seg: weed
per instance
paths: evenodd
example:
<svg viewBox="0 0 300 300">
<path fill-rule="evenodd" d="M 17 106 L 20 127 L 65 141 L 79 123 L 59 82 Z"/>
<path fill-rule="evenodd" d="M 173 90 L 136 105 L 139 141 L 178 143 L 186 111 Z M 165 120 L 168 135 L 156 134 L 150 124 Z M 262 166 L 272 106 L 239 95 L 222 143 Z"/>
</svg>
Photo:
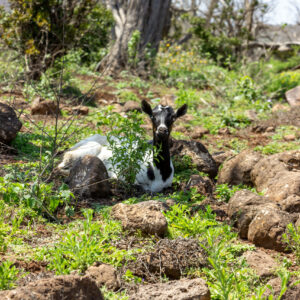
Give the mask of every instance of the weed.
<svg viewBox="0 0 300 300">
<path fill-rule="evenodd" d="M 13 288 L 15 285 L 14 283 L 18 278 L 17 274 L 18 276 L 19 271 L 13 264 L 13 263 L 9 261 L 5 261 L 0 264 L 0 290 L 4 290 Z"/>
<path fill-rule="evenodd" d="M 296 226 L 292 224 L 288 224 L 287 227 L 286 232 L 283 236 L 284 241 L 288 244 L 287 248 L 295 253 L 296 259 L 298 264 L 300 265 L 300 227 L 296 227 Z"/>
<path fill-rule="evenodd" d="M 196 214 L 192 216 L 188 206 L 186 205 L 177 204 L 177 205 L 172 206 L 172 209 L 164 213 L 169 225 L 169 233 L 172 238 L 177 238 L 175 237 L 181 236 L 185 238 L 188 237 L 194 237 L 198 236 L 204 232 L 210 227 L 219 225 L 215 219 L 215 215 L 214 215 L 211 210 L 209 206 L 205 212 L 199 210 Z"/>
<path fill-rule="evenodd" d="M 82 272 L 86 270 L 88 266 L 92 265 L 96 261 L 101 261 L 116 266 L 120 266 L 130 259 L 134 261 L 135 257 L 133 256 L 134 250 L 128 251 L 118 249 L 110 244 L 112 241 L 121 230 L 121 226 L 118 222 L 114 221 L 114 227 L 108 224 L 104 227 L 97 222 L 92 222 L 93 214 L 93 210 L 86 210 L 84 213 L 85 220 L 83 223 L 79 223 L 79 228 L 71 230 L 65 233 L 60 241 L 54 247 L 49 249 L 49 247 L 40 249 L 36 254 L 36 259 L 41 260 L 46 259 L 49 263 L 48 267 L 52 270 L 55 270 L 56 274 L 68 274 L 74 270 L 78 270 Z"/>
</svg>

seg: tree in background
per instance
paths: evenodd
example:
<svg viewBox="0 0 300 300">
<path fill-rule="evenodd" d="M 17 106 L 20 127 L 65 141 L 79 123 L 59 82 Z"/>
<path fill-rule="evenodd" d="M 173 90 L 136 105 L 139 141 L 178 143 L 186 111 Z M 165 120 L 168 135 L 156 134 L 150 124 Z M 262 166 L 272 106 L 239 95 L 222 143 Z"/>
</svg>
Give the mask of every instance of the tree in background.
<svg viewBox="0 0 300 300">
<path fill-rule="evenodd" d="M 104 70 L 106 74 L 112 74 L 117 73 L 121 70 L 126 69 L 134 69 L 140 74 L 145 72 L 149 67 L 153 58 L 158 50 L 159 44 L 162 38 L 164 29 L 167 25 L 170 17 L 169 12 L 171 0 L 109 0 L 105 2 L 112 11 L 115 21 L 115 41 L 108 55 L 99 64 L 98 69 Z"/>
<path fill-rule="evenodd" d="M 61 57 L 66 54 L 69 49 L 81 49 L 88 54 L 94 51 L 98 51 L 100 47 L 104 47 L 108 42 L 110 30 L 113 20 L 110 13 L 104 7 L 99 5 L 97 0 L 71 0 L 67 1 L 59 0 L 9 0 L 11 10 L 7 12 L 0 10 L 0 36 L 5 45 L 21 54 L 25 59 L 27 76 L 31 79 L 39 79 L 42 73 L 52 66 L 57 58 Z"/>
<path fill-rule="evenodd" d="M 214 60 L 224 66 L 233 61 L 239 60 L 247 49 L 250 41 L 254 40 L 263 22 L 263 19 L 267 12 L 268 6 L 260 0 L 195 0 L 191 1 L 178 0 L 174 0 L 173 9 L 182 10 L 190 14 L 191 31 L 198 40 L 199 49 L 202 54 L 207 55 Z"/>
</svg>

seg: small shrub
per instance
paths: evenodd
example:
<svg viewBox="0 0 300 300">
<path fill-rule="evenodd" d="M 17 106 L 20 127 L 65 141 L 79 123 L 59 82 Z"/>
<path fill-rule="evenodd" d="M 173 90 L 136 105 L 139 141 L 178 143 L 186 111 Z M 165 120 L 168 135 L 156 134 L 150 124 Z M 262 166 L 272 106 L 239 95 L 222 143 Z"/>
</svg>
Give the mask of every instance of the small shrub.
<svg viewBox="0 0 300 300">
<path fill-rule="evenodd" d="M 109 125 L 111 129 L 107 135 L 109 146 L 113 153 L 112 157 L 110 159 L 112 165 L 111 170 L 116 173 L 117 177 L 122 179 L 127 183 L 133 184 L 137 175 L 141 169 L 142 163 L 146 160 L 152 158 L 152 146 L 145 139 L 145 130 L 141 127 L 142 123 L 142 116 L 137 112 L 132 112 L 126 118 L 118 114 L 111 114 L 108 120 L 105 115 L 98 123 L 98 125 Z"/>
</svg>

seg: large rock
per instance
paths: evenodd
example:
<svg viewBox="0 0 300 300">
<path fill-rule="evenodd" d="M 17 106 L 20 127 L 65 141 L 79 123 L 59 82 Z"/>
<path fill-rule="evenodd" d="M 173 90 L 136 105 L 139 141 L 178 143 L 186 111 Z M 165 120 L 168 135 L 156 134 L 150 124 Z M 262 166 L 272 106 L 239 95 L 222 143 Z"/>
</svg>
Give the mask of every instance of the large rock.
<svg viewBox="0 0 300 300">
<path fill-rule="evenodd" d="M 281 202 L 281 206 L 283 210 L 292 213 L 300 213 L 300 196 L 295 195 L 291 195 L 285 199 Z"/>
<path fill-rule="evenodd" d="M 14 139 L 21 128 L 22 124 L 17 117 L 17 116 L 14 110 L 8 105 L 2 102 L 0 102 L 0 143 L 9 144 Z"/>
<path fill-rule="evenodd" d="M 225 152 L 223 151 L 213 153 L 212 156 L 216 163 L 218 168 L 227 160 L 233 157 L 234 156 L 235 156 L 234 152 L 230 150 L 230 151 Z"/>
<path fill-rule="evenodd" d="M 111 213 L 112 217 L 122 222 L 122 227 L 126 230 L 132 231 L 141 230 L 143 233 L 148 234 L 163 236 L 166 234 L 168 226 L 167 221 L 165 217 L 162 212 L 169 209 L 168 205 L 162 202 L 152 200 L 150 201 L 142 202 L 132 205 L 120 203 L 113 207 Z"/>
<path fill-rule="evenodd" d="M 63 300 L 61 299 L 70 300 L 74 300 L 72 299 L 81 300 L 105 300 L 96 284 L 92 279 L 87 276 L 81 277 L 82 276 L 66 275 L 64 276 L 58 276 L 51 278 L 44 279 L 40 280 L 30 283 L 24 287 L 18 288 L 14 290 L 8 291 L 4 291 L 0 292 L 0 299 L 27 300 Z"/>
<path fill-rule="evenodd" d="M 298 86 L 294 88 L 287 91 L 285 94 L 287 101 L 288 102 L 290 106 L 300 106 L 300 86 Z"/>
<path fill-rule="evenodd" d="M 275 274 L 276 270 L 279 266 L 277 262 L 269 255 L 263 251 L 258 249 L 254 251 L 248 251 L 244 253 L 242 257 L 245 258 L 245 259 L 247 263 L 251 268 L 255 270 L 255 271 L 258 276 L 263 278 L 271 276 Z"/>
<path fill-rule="evenodd" d="M 162 283 L 145 285 L 141 285 L 136 293 L 130 296 L 129 300 L 164 300 L 168 299 L 173 300 L 210 300 L 210 292 L 204 280 L 200 278 L 195 279 L 183 279 L 176 281 L 171 281 L 166 283 Z"/>
<path fill-rule="evenodd" d="M 104 198 L 110 195 L 111 192 L 109 180 L 106 168 L 102 161 L 98 157 L 87 155 L 82 158 L 78 159 L 71 168 L 69 177 L 66 180 L 70 188 L 74 193 L 79 195 L 83 198 L 94 198 L 92 199 Z"/>
<path fill-rule="evenodd" d="M 171 156 L 180 156 L 178 157 L 189 156 L 192 160 L 193 164 L 195 164 L 198 170 L 202 172 L 207 173 L 212 179 L 217 175 L 218 169 L 216 162 L 214 160 L 204 145 L 199 142 L 193 141 L 178 140 L 172 139 L 170 142 L 170 148 Z"/>
<path fill-rule="evenodd" d="M 140 103 L 139 103 L 135 101 L 130 100 L 128 101 L 124 104 L 124 105 L 122 109 L 122 111 L 126 113 L 134 111 L 142 112 L 141 106 Z"/>
<path fill-rule="evenodd" d="M 282 238 L 283 233 L 285 233 L 286 227 L 288 224 L 297 221 L 288 213 L 283 211 L 267 208 L 263 208 L 256 215 L 252 221 L 249 225 L 248 236 L 248 240 L 258 246 L 279 251 L 285 251 L 287 246 L 284 242 Z"/>
<path fill-rule="evenodd" d="M 43 100 L 42 98 L 38 97 L 36 97 L 31 106 L 31 114 L 34 115 L 48 115 L 61 114 L 61 113 L 55 102 L 51 100 Z"/>
<path fill-rule="evenodd" d="M 264 192 L 264 195 L 273 201 L 280 202 L 287 198 L 291 195 L 295 195 L 300 196 L 300 150 L 295 150 L 277 154 L 263 158 L 256 164 L 251 172 L 251 179 L 254 184 L 258 192 Z"/>
<path fill-rule="evenodd" d="M 218 184 L 224 184 L 226 183 L 232 185 L 245 184 L 252 185 L 250 174 L 255 165 L 259 162 L 262 157 L 258 152 L 255 152 L 246 150 L 240 153 L 236 156 L 228 160 L 223 164 L 223 168 L 220 171 L 218 177 Z"/>
<path fill-rule="evenodd" d="M 152 251 L 141 254 L 136 261 L 129 262 L 127 266 L 132 272 L 138 276 L 151 280 L 151 274 L 158 275 L 164 275 L 171 279 L 179 279 L 187 268 L 201 268 L 208 264 L 203 250 L 200 246 L 198 241 L 194 239 L 187 239 L 179 238 L 175 240 L 163 239 L 157 243 Z"/>
<path fill-rule="evenodd" d="M 263 297 L 263 299 L 269 299 L 269 296 L 274 296 L 270 299 L 278 299 L 282 289 L 282 279 L 277 277 L 272 279 L 268 281 L 266 285 L 269 288 L 264 292 Z M 296 278 L 296 280 L 292 279 L 287 285 L 287 289 L 284 293 L 280 299 L 285 300 L 296 300 L 300 299 L 300 284 Z"/>
<path fill-rule="evenodd" d="M 266 198 L 262 196 L 256 194 L 250 191 L 245 189 L 246 190 L 239 190 L 233 195 L 229 201 L 228 212 L 229 217 L 234 223 L 237 226 L 240 237 L 245 239 L 248 237 L 248 233 L 249 225 L 254 218 L 263 208 L 267 208 L 275 210 L 280 209 L 277 205 Z"/>
<path fill-rule="evenodd" d="M 118 290 L 120 287 L 120 280 L 117 275 L 116 269 L 112 266 L 107 264 L 99 264 L 101 265 L 96 265 L 90 266 L 87 270 L 85 274 L 94 280 L 99 288 L 103 286 L 110 290 Z"/>
<path fill-rule="evenodd" d="M 207 177 L 203 177 L 195 174 L 191 176 L 189 181 L 185 188 L 195 188 L 197 192 L 198 193 L 202 195 L 209 196 L 213 195 L 214 185 L 211 179 Z"/>
</svg>

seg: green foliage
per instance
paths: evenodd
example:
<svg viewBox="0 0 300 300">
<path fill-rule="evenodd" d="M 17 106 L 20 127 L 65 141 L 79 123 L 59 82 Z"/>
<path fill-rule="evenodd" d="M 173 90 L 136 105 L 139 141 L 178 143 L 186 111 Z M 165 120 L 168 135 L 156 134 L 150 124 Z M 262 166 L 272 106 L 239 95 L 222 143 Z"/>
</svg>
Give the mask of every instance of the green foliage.
<svg viewBox="0 0 300 300">
<path fill-rule="evenodd" d="M 289 71 L 287 72 L 283 72 L 275 75 L 272 79 L 267 87 L 268 92 L 269 92 L 273 93 L 275 98 L 284 98 L 284 96 L 285 92 L 299 85 L 300 85 L 300 73 L 296 71 L 292 72 L 293 71 Z"/>
<path fill-rule="evenodd" d="M 139 102 L 140 100 L 137 95 L 133 92 L 128 90 L 124 90 L 120 92 L 119 95 L 120 102 L 134 101 Z"/>
<path fill-rule="evenodd" d="M 128 43 L 128 51 L 129 63 L 134 67 L 136 67 L 139 58 L 138 56 L 138 52 L 141 35 L 140 31 L 136 30 L 135 30 L 132 34 L 130 39 Z"/>
<path fill-rule="evenodd" d="M 148 158 L 152 158 L 152 147 L 145 139 L 145 130 L 141 127 L 143 120 L 141 114 L 134 112 L 125 117 L 118 114 L 111 114 L 108 120 L 105 115 L 98 123 L 98 125 L 109 125 L 111 129 L 107 135 L 109 146 L 113 153 L 113 154 L 110 160 L 112 165 L 111 170 L 115 172 L 118 178 L 122 178 L 127 183 L 133 184 L 137 175 L 141 169 L 142 163 Z"/>
<path fill-rule="evenodd" d="M 106 219 L 106 223 L 103 227 L 99 222 L 92 222 L 93 214 L 93 210 L 85 210 L 84 213 L 85 221 L 79 224 L 79 228 L 64 233 L 60 241 L 52 248 L 47 247 L 42 249 L 36 254 L 36 258 L 40 260 L 45 260 L 49 262 L 48 269 L 55 270 L 56 274 L 68 274 L 74 270 L 84 271 L 96 261 L 101 261 L 116 266 L 120 266 L 124 264 L 126 260 L 135 259 L 133 255 L 134 250 L 129 251 L 121 250 L 111 245 L 111 241 L 118 239 L 121 228 L 119 222 Z"/>
<path fill-rule="evenodd" d="M 92 0 L 62 2 L 58 0 L 23 1 L 10 0 L 11 11 L 7 12 L 1 11 L 1 15 L 0 30 L 3 42 L 11 49 L 18 51 L 21 55 L 26 57 L 27 66 L 30 77 L 37 80 L 47 68 L 52 65 L 55 59 L 62 56 L 70 49 L 82 49 L 85 54 L 85 60 L 88 61 L 93 54 L 99 52 L 99 48 L 105 46 L 108 41 L 109 29 L 112 24 L 112 15 L 102 7 L 98 5 L 98 1 Z"/>
<path fill-rule="evenodd" d="M 210 227 L 217 226 L 218 224 L 216 220 L 215 221 L 215 216 L 208 205 L 206 212 L 201 211 L 201 210 L 194 215 L 191 215 L 191 212 L 188 206 L 186 205 L 177 204 L 177 205 L 172 206 L 172 209 L 164 213 L 169 225 L 168 229 L 171 237 L 174 238 L 181 236 L 185 238 L 190 237 L 195 237 L 199 236 L 203 233 Z"/>
<path fill-rule="evenodd" d="M 252 78 L 248 76 L 244 76 L 243 78 L 242 76 L 238 82 L 237 88 L 237 92 L 238 94 L 243 96 L 248 102 L 253 103 L 255 102 L 260 95 L 259 95 L 257 90 L 254 85 L 253 79 Z"/>
<path fill-rule="evenodd" d="M 18 279 L 18 276 L 17 276 L 19 272 L 13 264 L 12 262 L 8 261 L 3 261 L 0 265 L 0 290 L 5 290 L 13 288 L 15 286 L 14 282 Z"/>
<path fill-rule="evenodd" d="M 239 190 L 248 189 L 255 193 L 256 192 L 255 188 L 250 188 L 247 186 L 241 184 L 239 185 L 232 186 L 230 187 L 227 183 L 225 184 L 220 184 L 216 186 L 216 198 L 220 201 L 228 202 L 233 195 Z"/>
<path fill-rule="evenodd" d="M 207 28 L 205 25 L 206 20 L 199 17 L 195 17 L 192 21 L 193 28 L 193 32 L 199 41 L 199 51 L 201 55 L 207 56 L 223 66 L 227 66 L 232 62 L 237 61 L 239 53 L 238 51 L 241 47 L 245 35 L 239 36 L 226 36 L 225 34 L 215 35 L 211 30 L 211 28 Z"/>
<path fill-rule="evenodd" d="M 299 264 L 300 266 L 300 227 L 296 227 L 296 226 L 292 224 L 288 224 L 287 227 L 286 232 L 283 236 L 284 241 L 286 242 L 288 246 L 286 247 L 290 250 L 295 254 L 298 266 Z"/>
<path fill-rule="evenodd" d="M 274 154 L 291 150 L 295 150 L 299 149 L 299 146 L 297 141 L 293 142 L 281 142 L 275 141 L 270 143 L 265 146 L 257 146 L 253 149 L 256 151 L 258 151 L 266 155 L 270 155 Z"/>
<path fill-rule="evenodd" d="M 36 181 L 33 183 L 29 183 L 11 182 L 7 178 L 0 177 L 0 196 L 4 201 L 6 203 L 19 205 L 23 205 L 34 210 L 38 212 L 43 212 L 49 215 L 52 215 L 60 205 L 64 204 L 67 207 L 73 195 L 66 185 L 64 184 L 61 185 L 55 193 L 53 190 L 53 183 L 48 184 L 41 182 Z"/>
<path fill-rule="evenodd" d="M 251 248 L 247 245 L 232 243 L 236 236 L 229 229 L 231 228 L 223 226 L 217 230 L 213 227 L 208 229 L 203 236 L 201 244 L 207 253 L 208 255 L 208 260 L 210 264 L 210 268 L 204 268 L 204 273 L 207 277 L 209 287 L 212 295 L 212 299 L 247 299 L 253 292 L 253 288 L 258 285 L 259 279 L 250 268 L 248 268 L 243 260 L 239 259 L 239 256 L 245 251 Z"/>
<path fill-rule="evenodd" d="M 179 107 L 183 105 L 183 104 L 187 104 L 189 108 L 191 108 L 196 109 L 198 104 L 199 104 L 199 96 L 197 95 L 197 91 L 193 89 L 185 89 L 183 83 L 178 83 L 177 87 L 179 88 L 179 89 L 176 94 L 177 97 L 175 101 L 176 106 Z"/>
</svg>

